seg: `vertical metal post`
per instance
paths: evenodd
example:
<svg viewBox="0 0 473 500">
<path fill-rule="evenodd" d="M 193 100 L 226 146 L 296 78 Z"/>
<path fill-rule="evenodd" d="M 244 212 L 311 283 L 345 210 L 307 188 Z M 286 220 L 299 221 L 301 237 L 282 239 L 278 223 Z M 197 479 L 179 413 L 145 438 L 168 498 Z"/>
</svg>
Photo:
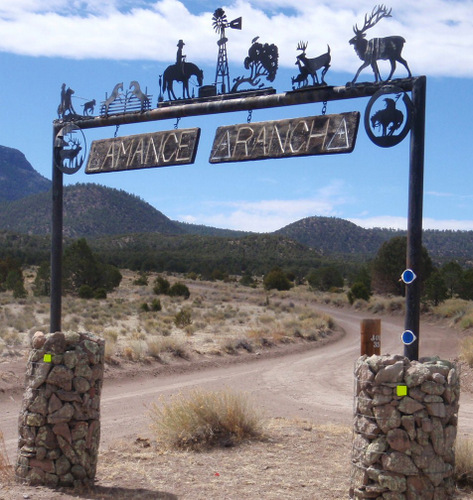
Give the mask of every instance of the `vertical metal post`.
<svg viewBox="0 0 473 500">
<path fill-rule="evenodd" d="M 411 344 L 404 347 L 404 355 L 411 360 L 419 360 L 419 346 L 420 334 L 419 330 L 420 320 L 420 307 L 421 285 L 424 278 L 421 271 L 422 241 L 423 191 L 424 163 L 425 121 L 426 78 L 423 76 L 416 79 L 412 90 L 413 116 L 410 141 L 409 199 L 408 214 L 407 247 L 406 263 L 408 268 L 414 271 L 417 277 L 412 283 L 406 286 L 406 305 L 405 328 L 412 331 L 418 338 Z"/>
<path fill-rule="evenodd" d="M 50 307 L 50 332 L 61 331 L 62 286 L 62 248 L 63 226 L 63 174 L 61 170 L 55 166 L 54 152 L 57 129 L 53 126 L 53 150 L 52 173 L 52 216 L 51 239 L 51 284 Z"/>
</svg>

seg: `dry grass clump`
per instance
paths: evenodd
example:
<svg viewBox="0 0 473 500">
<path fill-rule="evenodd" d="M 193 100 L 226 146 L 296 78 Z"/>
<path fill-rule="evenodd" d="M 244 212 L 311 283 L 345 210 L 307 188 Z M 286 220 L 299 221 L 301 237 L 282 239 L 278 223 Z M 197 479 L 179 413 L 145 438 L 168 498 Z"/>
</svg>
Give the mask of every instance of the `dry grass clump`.
<svg viewBox="0 0 473 500">
<path fill-rule="evenodd" d="M 261 417 L 251 406 L 248 399 L 245 395 L 227 390 L 208 392 L 198 389 L 186 395 L 179 394 L 171 398 L 168 404 L 161 401 L 161 405 L 153 403 L 150 411 L 151 427 L 159 444 L 166 448 L 173 449 L 196 450 L 203 449 L 218 445 L 223 446 L 231 446 L 246 439 L 262 437 L 262 430 Z"/>
<path fill-rule="evenodd" d="M 433 311 L 436 315 L 442 318 L 450 319 L 454 325 L 457 325 L 460 329 L 465 330 L 473 327 L 473 302 L 460 299 L 449 299 L 435 307 Z"/>
<path fill-rule="evenodd" d="M 12 465 L 11 465 L 8 457 L 4 440 L 3 432 L 0 430 L 0 483 L 4 485 L 11 484 L 14 480 L 14 471 Z"/>
<path fill-rule="evenodd" d="M 464 339 L 463 338 L 460 349 L 460 357 L 471 367 L 473 367 L 473 337 L 468 337 Z"/>
<path fill-rule="evenodd" d="M 163 354 L 168 353 L 172 354 L 173 356 L 178 357 L 185 359 L 187 358 L 187 353 L 185 344 L 180 340 L 175 338 L 167 337 L 152 337 L 147 340 L 147 351 L 150 356 L 159 360 Z"/>
<path fill-rule="evenodd" d="M 466 436 L 458 436 L 456 441 L 455 454 L 455 481 L 458 485 L 473 487 L 473 440 Z"/>
</svg>

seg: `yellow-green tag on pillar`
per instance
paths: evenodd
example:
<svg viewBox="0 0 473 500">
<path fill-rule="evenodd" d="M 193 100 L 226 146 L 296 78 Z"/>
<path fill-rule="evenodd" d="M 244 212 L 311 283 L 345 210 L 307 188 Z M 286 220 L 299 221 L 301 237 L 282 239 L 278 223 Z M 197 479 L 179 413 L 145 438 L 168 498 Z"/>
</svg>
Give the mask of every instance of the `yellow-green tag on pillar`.
<svg viewBox="0 0 473 500">
<path fill-rule="evenodd" d="M 403 385 L 398 385 L 396 388 L 397 392 L 397 396 L 401 397 L 403 396 L 407 396 L 408 392 L 408 390 L 407 386 Z"/>
<path fill-rule="evenodd" d="M 51 363 L 52 361 L 52 354 L 44 354 L 43 361 L 46 363 Z"/>
</svg>

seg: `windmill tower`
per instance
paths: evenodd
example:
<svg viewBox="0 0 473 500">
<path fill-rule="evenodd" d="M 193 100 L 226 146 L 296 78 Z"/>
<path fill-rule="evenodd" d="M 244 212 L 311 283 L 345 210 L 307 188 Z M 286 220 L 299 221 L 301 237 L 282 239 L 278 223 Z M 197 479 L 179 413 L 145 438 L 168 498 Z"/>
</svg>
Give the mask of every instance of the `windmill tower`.
<svg viewBox="0 0 473 500">
<path fill-rule="evenodd" d="M 217 44 L 219 48 L 218 54 L 215 83 L 217 94 L 224 94 L 230 87 L 230 80 L 228 62 L 226 43 L 228 40 L 225 35 L 225 28 L 241 29 L 242 25 L 242 17 L 238 18 L 228 23 L 226 15 L 222 8 L 218 8 L 214 13 L 213 18 L 213 26 L 215 30 L 220 36 Z"/>
</svg>

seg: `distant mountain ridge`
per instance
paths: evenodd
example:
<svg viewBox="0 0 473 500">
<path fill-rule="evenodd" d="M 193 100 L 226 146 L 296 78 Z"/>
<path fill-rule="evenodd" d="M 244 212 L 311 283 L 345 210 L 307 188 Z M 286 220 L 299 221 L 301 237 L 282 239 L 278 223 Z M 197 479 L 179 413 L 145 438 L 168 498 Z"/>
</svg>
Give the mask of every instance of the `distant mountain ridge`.
<svg viewBox="0 0 473 500">
<path fill-rule="evenodd" d="M 30 164 L 23 153 L 16 149 L 0 146 L 0 201 L 14 201 L 37 193 L 49 191 L 51 188 L 51 181 L 39 174 Z"/>
<path fill-rule="evenodd" d="M 97 237 L 107 235 L 138 233 L 185 234 L 184 230 L 176 223 L 137 196 L 122 191 L 92 183 L 69 185 L 64 188 L 64 209 L 63 216 L 64 236 L 72 238 L 87 237 Z M 50 233 L 51 219 L 51 192 L 37 194 L 18 200 L 0 205 L 0 228 L 13 232 L 39 235 Z"/>
<path fill-rule="evenodd" d="M 274 240 L 266 238 L 267 234 L 262 234 L 203 226 L 173 221 L 139 197 L 123 191 L 91 183 L 68 186 L 64 187 L 64 236 L 68 238 L 84 237 L 91 239 L 129 235 L 151 234 L 185 238 L 181 243 L 186 247 L 199 245 L 211 252 L 216 248 L 216 242 L 209 243 L 208 238 L 228 238 L 230 247 L 238 248 L 237 239 L 250 237 L 242 248 L 242 256 L 258 248 L 257 241 L 261 246 L 255 252 L 266 252 L 265 246 L 272 246 Z M 12 233 L 44 236 L 50 233 L 51 219 L 51 183 L 35 171 L 21 152 L 0 145 L 0 225 L 0 229 Z M 282 245 L 282 239 L 294 241 L 320 256 L 337 258 L 366 259 L 374 256 L 384 241 L 406 232 L 380 228 L 366 229 L 340 218 L 315 216 L 305 218 L 290 224 L 270 234 Z M 457 259 L 463 262 L 473 262 L 473 231 L 439 231 L 425 230 L 423 237 L 424 244 L 433 258 L 438 261 Z M 194 236 L 193 241 L 186 236 Z M 286 249 L 291 245 L 284 243 Z"/>
</svg>

